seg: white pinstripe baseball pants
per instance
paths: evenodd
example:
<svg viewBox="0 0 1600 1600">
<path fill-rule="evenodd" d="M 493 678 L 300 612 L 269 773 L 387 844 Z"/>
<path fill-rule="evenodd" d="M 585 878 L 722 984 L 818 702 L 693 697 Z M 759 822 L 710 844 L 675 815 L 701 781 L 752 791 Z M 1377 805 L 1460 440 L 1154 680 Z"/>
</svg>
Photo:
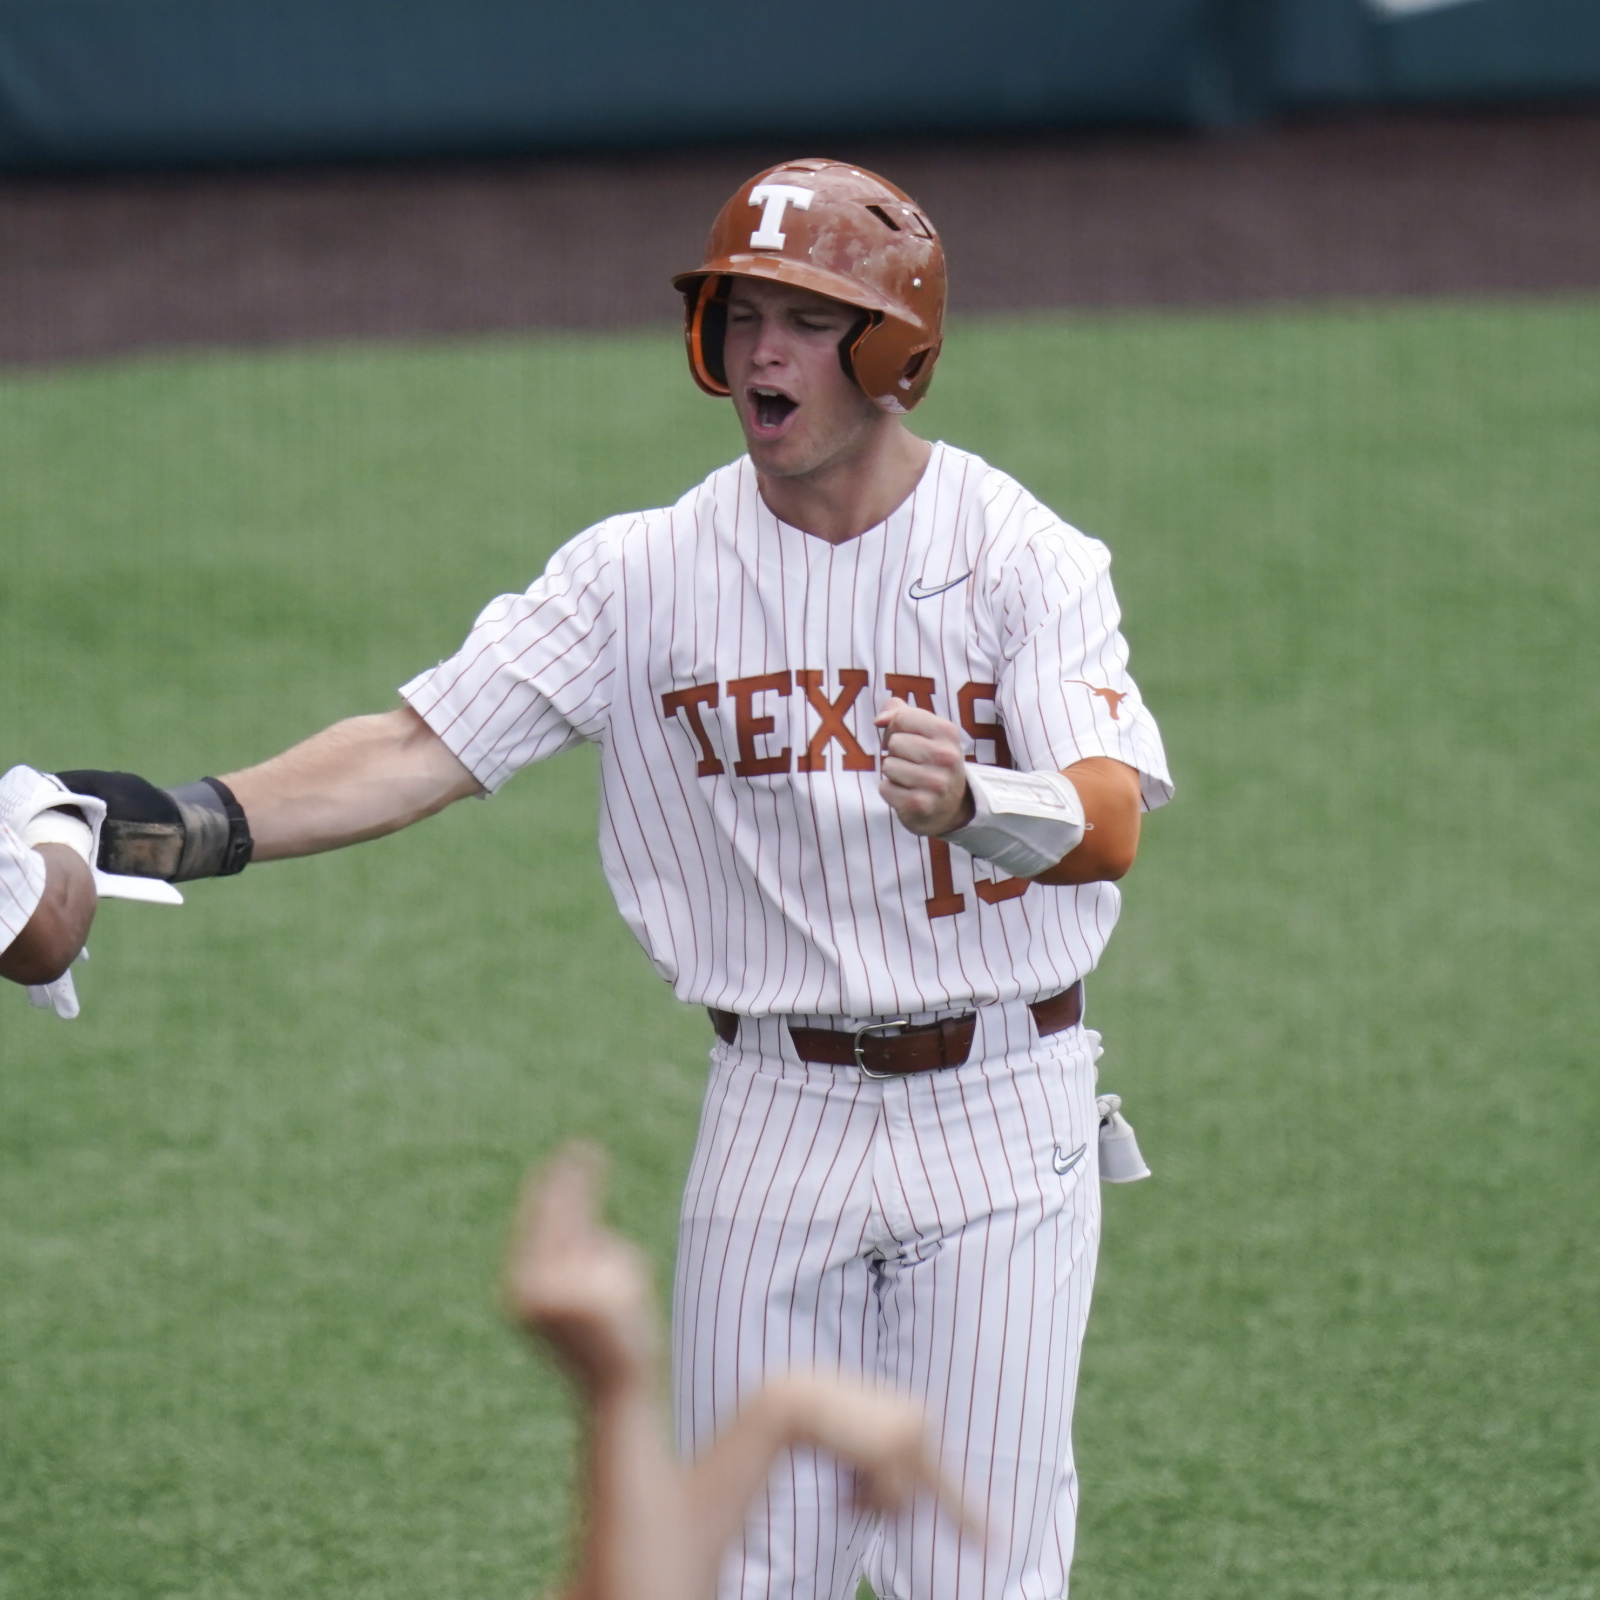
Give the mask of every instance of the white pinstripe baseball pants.
<svg viewBox="0 0 1600 1600">
<path fill-rule="evenodd" d="M 699 1139 L 684 1198 L 675 1301 L 675 1383 L 680 1450 L 701 1452 L 763 1381 L 793 1368 L 856 1372 L 923 1400 L 947 1475 L 990 1520 L 990 1545 L 963 1536 L 931 1500 L 884 1524 L 853 1512 L 848 1474 L 808 1451 L 780 1462 L 724 1566 L 719 1600 L 849 1600 L 863 1571 L 881 1600 L 1062 1600 L 1072 1553 L 1077 1494 L 1070 1439 L 1073 1400 L 1099 1236 L 1100 1206 L 1093 1061 L 1081 1026 L 1039 1041 L 1024 1005 L 982 1007 L 971 1058 L 963 1067 L 890 1080 L 799 1062 L 779 1019 L 744 1020 L 737 1043 L 716 1046 Z"/>
</svg>

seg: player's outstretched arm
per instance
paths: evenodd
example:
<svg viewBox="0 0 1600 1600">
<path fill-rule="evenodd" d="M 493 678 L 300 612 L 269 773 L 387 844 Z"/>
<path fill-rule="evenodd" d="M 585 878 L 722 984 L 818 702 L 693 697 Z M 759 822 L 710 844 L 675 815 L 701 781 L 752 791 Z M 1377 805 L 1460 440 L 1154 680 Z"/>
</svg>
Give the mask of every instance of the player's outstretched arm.
<svg viewBox="0 0 1600 1600">
<path fill-rule="evenodd" d="M 322 852 L 394 832 L 480 790 L 480 785 L 416 713 L 406 706 L 391 712 L 347 719 L 257 766 L 164 790 L 134 774 L 80 769 L 58 775 L 77 793 L 96 797 L 107 806 L 97 863 L 102 871 L 178 882 L 237 873 L 251 860 L 273 860 Z"/>
<path fill-rule="evenodd" d="M 670 1450 L 657 1384 L 659 1334 L 645 1265 L 639 1253 L 603 1226 L 597 1216 L 601 1163 L 597 1153 L 575 1145 L 560 1153 L 525 1189 L 506 1270 L 506 1299 L 516 1321 L 549 1344 L 585 1392 L 590 1414 L 589 1499 L 586 1544 L 574 1595 L 584 1600 L 711 1600 L 720 1558 L 779 1452 L 797 1444 L 823 1448 L 854 1465 L 862 1503 L 881 1510 L 900 1510 L 921 1489 L 942 1492 L 919 1409 L 910 1402 L 834 1378 L 796 1375 L 770 1384 L 744 1409 L 710 1451 L 686 1472 L 677 1465 Z"/>
<path fill-rule="evenodd" d="M 412 709 L 406 706 L 390 712 L 347 719 L 259 765 L 222 777 L 249 820 L 254 860 L 263 861 L 315 854 L 386 835 L 434 814 L 455 801 L 482 792 L 477 780 Z"/>
<path fill-rule="evenodd" d="M 91 869 L 70 846 L 47 842 L 36 847 L 46 869 L 43 892 L 27 923 L 0 955 L 0 976 L 22 985 L 46 985 L 62 977 L 83 948 L 98 904 Z"/>
</svg>

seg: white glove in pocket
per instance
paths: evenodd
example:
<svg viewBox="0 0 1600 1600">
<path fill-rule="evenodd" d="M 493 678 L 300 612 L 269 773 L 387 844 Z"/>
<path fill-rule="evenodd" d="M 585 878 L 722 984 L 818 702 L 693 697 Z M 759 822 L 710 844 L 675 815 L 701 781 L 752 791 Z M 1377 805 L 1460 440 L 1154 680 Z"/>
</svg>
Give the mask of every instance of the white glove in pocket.
<svg viewBox="0 0 1600 1600">
<path fill-rule="evenodd" d="M 1098 1095 L 1100 1175 L 1102 1182 L 1129 1183 L 1149 1177 L 1151 1173 L 1140 1152 L 1133 1128 L 1120 1113 L 1121 1100 L 1117 1094 Z"/>
</svg>

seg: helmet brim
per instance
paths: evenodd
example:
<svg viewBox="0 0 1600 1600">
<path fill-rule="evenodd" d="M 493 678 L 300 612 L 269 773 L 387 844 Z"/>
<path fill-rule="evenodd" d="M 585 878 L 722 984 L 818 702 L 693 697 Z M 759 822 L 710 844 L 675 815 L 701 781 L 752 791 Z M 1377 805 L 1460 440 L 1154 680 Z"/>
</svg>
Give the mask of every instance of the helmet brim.
<svg viewBox="0 0 1600 1600">
<path fill-rule="evenodd" d="M 707 277 L 741 277 L 784 284 L 808 291 L 837 302 L 918 327 L 920 319 L 907 316 L 907 308 L 856 279 L 807 263 L 782 257 L 740 253 L 717 258 L 693 270 L 673 276 L 673 286 L 686 295 L 696 294 Z"/>
</svg>

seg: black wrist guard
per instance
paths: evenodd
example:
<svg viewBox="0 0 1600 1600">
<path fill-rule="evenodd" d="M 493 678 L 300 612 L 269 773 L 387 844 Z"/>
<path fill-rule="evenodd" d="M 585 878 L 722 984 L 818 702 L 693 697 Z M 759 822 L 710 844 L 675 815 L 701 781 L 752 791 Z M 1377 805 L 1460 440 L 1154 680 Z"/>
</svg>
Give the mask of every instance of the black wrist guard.
<svg viewBox="0 0 1600 1600">
<path fill-rule="evenodd" d="M 205 877 L 234 875 L 242 871 L 252 858 L 253 844 L 245 813 L 228 787 L 214 776 L 168 791 L 182 815 L 185 832 L 183 851 L 171 881 L 185 881 Z"/>
<path fill-rule="evenodd" d="M 230 790 L 218 779 L 208 778 L 167 791 L 134 774 L 81 770 L 56 774 L 71 791 L 104 799 L 108 811 L 102 828 L 98 866 L 106 872 L 176 881 L 235 874 L 247 866 L 254 848 L 245 814 Z"/>
</svg>

